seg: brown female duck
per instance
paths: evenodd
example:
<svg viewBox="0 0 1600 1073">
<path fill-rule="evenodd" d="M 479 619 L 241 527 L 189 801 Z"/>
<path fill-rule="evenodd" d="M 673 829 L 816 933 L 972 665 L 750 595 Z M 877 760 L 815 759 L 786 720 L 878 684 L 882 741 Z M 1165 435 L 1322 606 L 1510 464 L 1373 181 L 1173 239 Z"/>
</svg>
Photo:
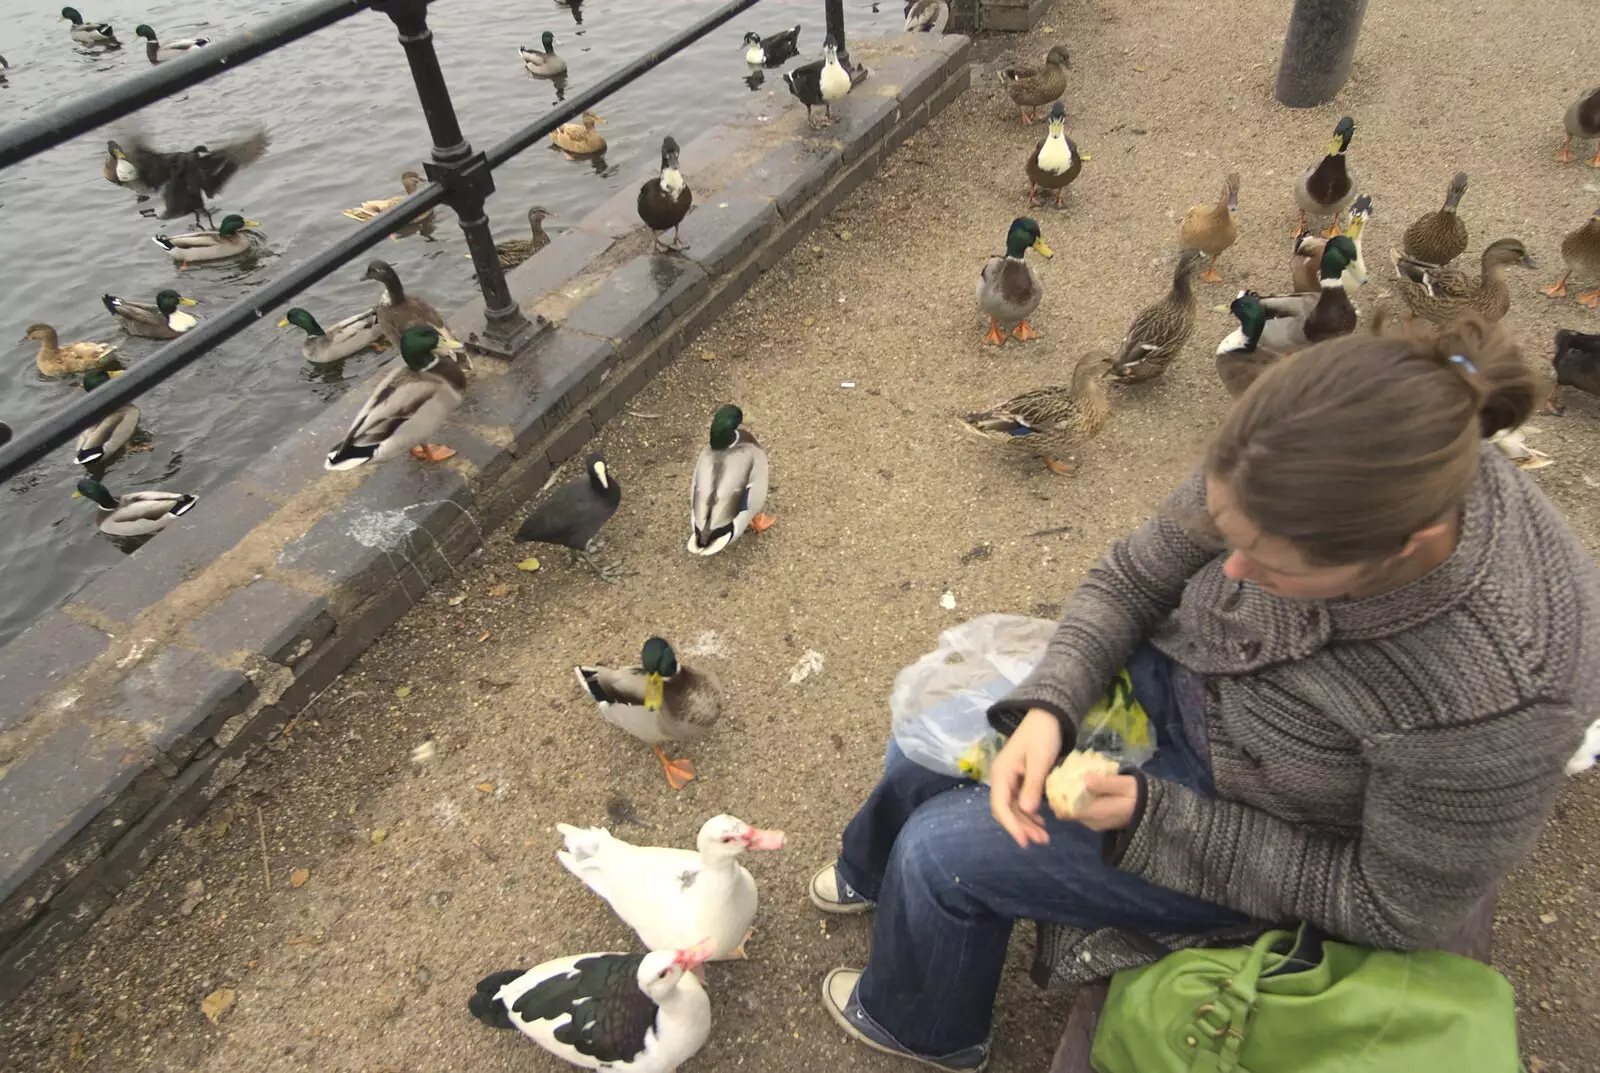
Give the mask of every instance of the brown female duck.
<svg viewBox="0 0 1600 1073">
<path fill-rule="evenodd" d="M 1041 458 L 1052 472 L 1068 476 L 1075 475 L 1079 462 L 1069 456 L 1100 433 L 1109 419 L 1110 407 L 1103 379 L 1112 362 L 1110 355 L 1093 353 L 1080 357 L 1069 385 L 1044 387 L 1024 392 L 989 410 L 970 413 L 959 419 L 964 428 L 986 439 L 1029 451 Z"/>
<path fill-rule="evenodd" d="M 1196 248 L 1207 254 L 1211 261 L 1201 279 L 1205 282 L 1220 282 L 1222 277 L 1217 273 L 1215 263 L 1217 258 L 1237 241 L 1239 232 L 1237 219 L 1240 178 L 1239 173 L 1231 173 L 1226 178 L 1222 194 L 1215 203 L 1194 205 L 1189 208 L 1180 226 L 1179 242 L 1180 248 Z"/>
<path fill-rule="evenodd" d="M 506 269 L 518 266 L 549 244 L 551 240 L 542 227 L 543 220 L 553 215 L 541 206 L 533 206 L 528 213 L 528 221 L 531 233 L 530 237 L 506 240 L 496 244 L 499 263 Z"/>
<path fill-rule="evenodd" d="M 1434 265 L 1445 265 L 1465 251 L 1468 243 L 1467 228 L 1458 213 L 1458 205 L 1468 186 L 1468 176 L 1463 172 L 1457 172 L 1449 185 L 1442 207 L 1438 210 L 1422 215 L 1409 226 L 1403 234 L 1402 247 L 1406 256 Z"/>
<path fill-rule="evenodd" d="M 1519 239 L 1505 238 L 1490 244 L 1482 254 L 1480 275 L 1475 279 L 1462 269 L 1425 263 L 1391 251 L 1398 279 L 1398 290 L 1413 314 L 1442 326 L 1450 323 L 1469 313 L 1476 313 L 1491 323 L 1504 318 L 1510 307 L 1510 291 L 1505 279 L 1505 271 L 1511 264 L 1535 269 L 1537 264 Z"/>
<path fill-rule="evenodd" d="M 1193 276 L 1208 258 L 1201 250 L 1185 249 L 1179 255 L 1168 294 L 1160 301 L 1142 310 L 1135 318 L 1122 344 L 1120 355 L 1113 364 L 1112 373 L 1122 381 L 1144 381 L 1158 377 L 1183 348 L 1194 328 L 1196 304 L 1192 286 Z"/>
<path fill-rule="evenodd" d="M 1069 61 L 1067 50 L 1062 45 L 1050 48 L 1042 67 L 1016 66 L 1001 69 L 999 76 L 1012 100 L 1020 108 L 1024 123 L 1035 120 L 1037 107 L 1051 103 L 1059 99 L 1066 90 Z"/>
<path fill-rule="evenodd" d="M 1570 232 L 1563 241 L 1561 251 L 1567 270 L 1559 281 L 1544 291 L 1552 297 L 1566 296 L 1566 282 L 1575 270 L 1581 277 L 1600 282 L 1600 207 L 1584 224 Z M 1590 309 L 1600 308 L 1600 285 L 1594 290 L 1577 296 L 1578 302 Z"/>
</svg>

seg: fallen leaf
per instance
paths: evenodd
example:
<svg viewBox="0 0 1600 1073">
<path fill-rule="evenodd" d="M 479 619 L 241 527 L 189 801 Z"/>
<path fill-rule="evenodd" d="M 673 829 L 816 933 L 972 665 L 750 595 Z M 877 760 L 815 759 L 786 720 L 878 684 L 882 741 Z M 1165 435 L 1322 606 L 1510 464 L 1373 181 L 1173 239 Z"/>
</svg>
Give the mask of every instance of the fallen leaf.
<svg viewBox="0 0 1600 1073">
<path fill-rule="evenodd" d="M 386 839 L 388 833 L 386 829 L 380 828 L 371 830 L 370 839 L 373 844 L 382 844 Z"/>
<path fill-rule="evenodd" d="M 1544 913 L 1539 916 L 1539 922 L 1543 925 L 1550 925 L 1556 923 L 1559 917 L 1554 913 Z"/>
<path fill-rule="evenodd" d="M 1056 29 L 1051 26 L 1044 26 L 1040 28 L 1040 32 L 1045 33 L 1055 33 Z"/>
<path fill-rule="evenodd" d="M 540 561 L 534 557 L 530 557 L 516 564 L 517 569 L 527 572 L 537 572 L 540 568 Z"/>
<path fill-rule="evenodd" d="M 475 787 L 480 793 L 491 794 L 495 791 L 495 784 L 491 781 L 485 781 L 477 784 Z"/>
<path fill-rule="evenodd" d="M 466 594 L 463 594 L 448 598 L 448 606 L 455 607 L 461 605 L 467 598 Z"/>
<path fill-rule="evenodd" d="M 290 882 L 292 887 L 297 889 L 303 886 L 309 881 L 310 873 L 308 869 L 302 868 L 297 868 L 292 871 L 290 875 Z"/>
<path fill-rule="evenodd" d="M 417 746 L 413 750 L 411 757 L 413 764 L 425 764 L 435 759 L 437 755 L 437 746 L 433 737 L 430 735 Z"/>
<path fill-rule="evenodd" d="M 237 996 L 234 989 L 222 986 L 208 995 L 201 1001 L 201 1009 L 204 1015 L 214 1024 L 219 1023 L 221 1018 L 232 1008 L 236 1001 Z"/>
<path fill-rule="evenodd" d="M 716 357 L 715 351 L 707 350 L 703 350 L 700 354 L 700 359 L 707 362 L 715 361 Z"/>
<path fill-rule="evenodd" d="M 1146 67 L 1143 65 L 1135 65 L 1133 69 L 1137 72 L 1142 72 L 1146 71 Z"/>
<path fill-rule="evenodd" d="M 211 829 L 211 833 L 214 838 L 222 838 L 227 834 L 230 828 L 230 823 L 224 820 L 213 825 Z"/>
<path fill-rule="evenodd" d="M 69 1057 L 72 1061 L 81 1062 L 86 1061 L 86 1053 L 83 1046 L 81 1033 L 75 1030 L 72 1035 L 69 1041 Z"/>
<path fill-rule="evenodd" d="M 481 643 L 489 638 L 490 634 L 487 630 L 477 638 L 478 643 Z"/>
<path fill-rule="evenodd" d="M 205 898 L 205 884 L 203 878 L 197 878 L 186 884 L 184 897 L 179 907 L 179 914 L 185 917 L 190 916 Z"/>
<path fill-rule="evenodd" d="M 803 326 L 810 327 L 815 324 L 815 317 L 807 316 L 803 321 Z"/>
<path fill-rule="evenodd" d="M 402 686 L 394 689 L 394 695 L 400 699 L 406 699 L 411 693 L 413 689 L 409 686 Z"/>
<path fill-rule="evenodd" d="M 502 582 L 491 586 L 486 590 L 486 594 L 491 597 L 501 597 L 508 594 L 512 588 L 509 583 Z"/>
</svg>

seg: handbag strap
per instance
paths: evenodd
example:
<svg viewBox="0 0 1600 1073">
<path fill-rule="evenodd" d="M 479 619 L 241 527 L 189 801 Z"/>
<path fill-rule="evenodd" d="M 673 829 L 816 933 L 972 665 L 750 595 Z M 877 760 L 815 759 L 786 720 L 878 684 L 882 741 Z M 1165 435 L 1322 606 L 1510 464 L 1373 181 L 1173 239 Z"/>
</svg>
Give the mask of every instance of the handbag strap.
<svg viewBox="0 0 1600 1073">
<path fill-rule="evenodd" d="M 1214 1011 L 1225 1016 L 1225 1023 L 1213 1035 L 1218 1039 L 1219 1049 L 1212 1053 L 1213 1057 L 1193 1066 L 1194 1073 L 1235 1073 L 1239 1068 L 1246 1029 L 1251 1018 L 1258 1008 L 1259 982 L 1269 957 L 1286 935 L 1280 931 L 1269 931 L 1262 935 L 1251 947 L 1238 972 L 1220 981 Z"/>
</svg>

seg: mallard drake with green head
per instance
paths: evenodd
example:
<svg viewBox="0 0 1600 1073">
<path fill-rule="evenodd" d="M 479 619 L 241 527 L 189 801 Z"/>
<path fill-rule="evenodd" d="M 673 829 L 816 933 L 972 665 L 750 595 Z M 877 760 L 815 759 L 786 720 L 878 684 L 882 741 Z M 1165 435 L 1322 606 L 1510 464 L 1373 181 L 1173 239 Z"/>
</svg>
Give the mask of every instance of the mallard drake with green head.
<svg viewBox="0 0 1600 1073">
<path fill-rule="evenodd" d="M 1480 274 L 1476 279 L 1460 268 L 1428 264 L 1390 250 L 1398 281 L 1397 288 L 1413 314 L 1443 327 L 1469 313 L 1475 313 L 1491 323 L 1502 319 L 1510 309 L 1511 295 L 1504 276 L 1512 264 L 1535 269 L 1538 265 L 1519 239 L 1505 238 L 1491 243 L 1482 253 Z"/>
<path fill-rule="evenodd" d="M 135 35 L 146 39 L 146 52 L 148 60 L 152 65 L 183 56 L 194 50 L 205 47 L 211 43 L 209 38 L 189 38 L 160 42 L 153 28 L 147 24 L 139 24 L 135 30 Z"/>
<path fill-rule="evenodd" d="M 401 175 L 401 182 L 405 193 L 387 198 L 366 201 L 358 206 L 341 210 L 343 215 L 362 222 L 367 222 L 399 204 L 426 184 L 427 180 L 418 172 L 406 169 Z M 413 226 L 431 220 L 433 213 L 431 209 L 413 221 Z"/>
<path fill-rule="evenodd" d="M 1596 139 L 1595 155 L 1586 162 L 1592 167 L 1600 167 L 1600 85 L 1584 93 L 1568 107 L 1564 117 L 1565 140 L 1562 148 L 1555 158 L 1556 162 L 1571 162 L 1575 159 L 1571 148 L 1574 138 Z"/>
<path fill-rule="evenodd" d="M 964 428 L 990 441 L 1033 453 L 1053 472 L 1067 476 L 1075 475 L 1080 465 L 1074 453 L 1099 434 L 1109 420 L 1110 408 L 1104 378 L 1113 362 L 1111 355 L 1092 353 L 1079 358 L 1069 384 L 1039 388 L 1019 394 L 989 410 L 970 413 L 960 419 Z"/>
<path fill-rule="evenodd" d="M 127 445 L 138 426 L 141 414 L 131 402 L 120 407 L 80 434 L 76 444 L 74 462 L 79 465 L 88 465 L 108 460 Z M 85 392 L 91 391 L 109 382 L 112 376 L 106 369 L 98 367 L 89 370 L 83 374 L 82 387 Z"/>
<path fill-rule="evenodd" d="M 1134 319 L 1122 343 L 1121 351 L 1112 368 L 1113 375 L 1126 382 L 1146 381 L 1158 377 L 1183 348 L 1194 328 L 1196 303 L 1192 283 L 1195 274 L 1208 259 L 1199 249 L 1184 249 L 1179 254 L 1168 293 L 1162 300 L 1142 310 Z"/>
<path fill-rule="evenodd" d="M 415 457 L 433 463 L 454 456 L 453 449 L 427 441 L 461 404 L 467 381 L 458 363 L 446 352 L 462 345 L 442 338 L 432 326 L 420 322 L 405 328 L 399 344 L 404 363 L 384 376 L 357 415 L 345 438 L 328 454 L 325 465 L 328 470 L 349 470 L 373 461 L 381 462 L 407 451 Z"/>
<path fill-rule="evenodd" d="M 580 122 L 568 122 L 550 133 L 551 144 L 571 157 L 582 157 L 595 156 L 605 152 L 607 148 L 606 139 L 595 128 L 606 121 L 591 111 L 585 111 Z"/>
<path fill-rule="evenodd" d="M 151 188 L 162 190 L 165 205 L 159 215 L 162 220 L 192 215 L 198 228 L 202 214 L 207 218 L 205 226 L 214 227 L 211 212 L 204 204 L 204 198 L 216 196 L 239 170 L 259 160 L 271 143 L 265 132 L 258 132 L 214 151 L 201 144 L 188 152 L 168 153 L 155 150 L 141 139 L 131 139 L 125 148 L 126 154 L 140 180 Z"/>
<path fill-rule="evenodd" d="M 947 0 L 907 0 L 905 7 L 904 32 L 918 32 L 936 34 L 943 34 L 951 13 Z"/>
<path fill-rule="evenodd" d="M 581 688 L 597 705 L 602 718 L 653 748 L 670 786 L 678 790 L 696 777 L 694 764 L 686 758 L 670 759 L 663 748 L 666 743 L 687 742 L 706 737 L 722 714 L 722 688 L 713 676 L 680 663 L 668 641 L 655 635 L 644 642 L 639 665 L 629 667 L 577 666 L 574 671 Z"/>
<path fill-rule="evenodd" d="M 193 328 L 197 322 L 196 318 L 182 310 L 179 306 L 195 306 L 197 301 L 181 296 L 176 290 L 164 289 L 157 293 L 154 304 L 129 301 L 109 294 L 102 295 L 102 303 L 117 320 L 119 325 L 130 335 L 156 339 L 171 339 Z"/>
<path fill-rule="evenodd" d="M 163 234 L 154 237 L 153 241 L 164 249 L 179 264 L 197 263 L 230 259 L 252 252 L 252 242 L 246 228 L 258 228 L 260 224 L 235 213 L 223 217 L 217 229 L 205 230 L 170 236 Z"/>
<path fill-rule="evenodd" d="M 537 77 L 556 78 L 566 74 L 568 70 L 567 62 L 554 51 L 554 34 L 546 30 L 541 36 L 542 51 L 522 46 L 518 47 L 519 55 L 529 73 Z"/>
<path fill-rule="evenodd" d="M 1039 205 L 1038 192 L 1041 188 L 1055 191 L 1056 207 L 1060 209 L 1065 189 L 1081 174 L 1082 160 L 1075 144 L 1065 134 L 1065 107 L 1058 101 L 1051 106 L 1048 136 L 1039 140 L 1025 164 L 1025 170 L 1030 181 L 1029 204 Z"/>
<path fill-rule="evenodd" d="M 1038 222 L 1028 217 L 1018 217 L 1012 221 L 1007 235 L 1006 254 L 989 256 L 980 272 L 976 292 L 978 306 L 989 318 L 990 326 L 984 342 L 1001 346 L 1007 337 L 1001 331 L 1002 326 L 1011 325 L 1010 334 L 1023 341 L 1039 338 L 1038 333 L 1026 322 L 1042 301 L 1042 283 L 1031 265 L 1025 261 L 1025 254 L 1031 249 L 1048 259 L 1054 255 L 1045 243 Z"/>
<path fill-rule="evenodd" d="M 1319 288 L 1321 263 L 1328 241 L 1312 232 L 1303 232 L 1295 238 L 1294 250 L 1291 257 L 1291 284 L 1293 293 L 1315 293 Z M 1352 293 L 1367 282 L 1369 277 L 1364 262 L 1361 240 L 1365 224 L 1371 215 L 1371 196 L 1362 195 L 1352 204 L 1345 236 L 1351 240 L 1356 252 L 1355 260 L 1344 270 L 1342 279 L 1347 293 Z"/>
<path fill-rule="evenodd" d="M 110 23 L 86 21 L 76 9 L 69 6 L 61 9 L 61 19 L 71 23 L 70 34 L 72 40 L 81 44 L 111 47 L 120 47 L 120 43 L 114 33 Z"/>
<path fill-rule="evenodd" d="M 682 222 L 692 207 L 694 195 L 679 170 L 679 145 L 670 135 L 663 139 L 661 151 L 661 167 L 659 175 L 645 182 L 640 188 L 637 201 L 637 213 L 652 233 L 652 250 L 662 248 L 672 251 L 687 250 L 689 245 L 680 242 L 678 230 Z M 671 244 L 662 242 L 660 234 L 670 228 L 675 233 Z"/>
<path fill-rule="evenodd" d="M 1239 231 L 1237 219 L 1240 173 L 1230 173 L 1225 179 L 1223 191 L 1215 203 L 1192 205 L 1180 225 L 1179 247 L 1199 249 L 1210 259 L 1206 271 L 1200 278 L 1202 282 L 1220 282 L 1222 278 L 1216 270 L 1216 260 L 1237 241 Z"/>
<path fill-rule="evenodd" d="M 1566 282 L 1573 272 L 1600 283 L 1600 208 L 1598 208 L 1584 224 L 1570 232 L 1563 240 L 1561 251 L 1566 267 L 1563 277 L 1544 292 L 1551 297 L 1566 296 Z M 1593 290 L 1578 296 L 1576 301 L 1590 309 L 1600 308 L 1600 285 Z"/>
<path fill-rule="evenodd" d="M 1565 409 L 1558 399 L 1558 392 L 1561 387 L 1574 387 L 1591 395 L 1600 396 L 1600 334 L 1592 334 L 1563 329 L 1556 332 L 1552 362 L 1556 375 L 1556 383 L 1552 388 L 1543 412 L 1561 416 Z"/>
<path fill-rule="evenodd" d="M 1263 308 L 1266 320 L 1257 345 L 1278 354 L 1290 353 L 1314 343 L 1354 332 L 1360 319 L 1346 289 L 1345 274 L 1356 255 L 1355 245 L 1346 234 L 1327 240 L 1319 269 L 1318 288 L 1314 291 L 1268 296 L 1251 295 Z M 1241 330 L 1223 342 L 1224 348 L 1248 336 L 1248 327 L 1242 324 Z"/>
<path fill-rule="evenodd" d="M 1013 101 L 1019 108 L 1024 122 L 1031 123 L 1036 117 L 1037 107 L 1055 102 L 1064 94 L 1067 86 L 1067 71 L 1070 65 L 1068 53 L 1064 46 L 1054 46 L 1049 51 L 1042 66 L 1010 66 L 999 71 L 999 78 Z"/>
<path fill-rule="evenodd" d="M 1297 232 L 1307 231 L 1306 218 L 1332 217 L 1332 222 L 1322 236 L 1328 239 L 1341 232 L 1339 217 L 1351 203 L 1356 195 L 1357 183 L 1345 157 L 1355 130 L 1354 120 L 1348 116 L 1340 119 L 1336 125 L 1333 138 L 1325 148 L 1323 157 L 1306 169 L 1296 187 L 1296 198 L 1301 212 Z"/>
<path fill-rule="evenodd" d="M 1464 172 L 1456 172 L 1448 187 L 1442 207 L 1419 217 L 1407 228 L 1402 237 L 1402 249 L 1405 255 L 1419 261 L 1437 265 L 1447 264 L 1466 250 L 1468 243 L 1468 231 L 1458 212 L 1459 203 L 1468 187 L 1468 175 Z"/>
<path fill-rule="evenodd" d="M 521 264 L 549 244 L 551 240 L 544 230 L 542 224 L 543 220 L 554 215 L 540 205 L 529 208 L 528 219 L 531 237 L 505 240 L 496 245 L 499 263 L 505 269 L 513 268 Z"/>
<path fill-rule="evenodd" d="M 155 490 L 129 493 L 116 497 L 101 483 L 85 477 L 78 481 L 74 496 L 89 499 L 101 510 L 98 527 L 101 532 L 118 537 L 137 537 L 157 532 L 192 509 L 199 499 L 196 495 Z"/>
<path fill-rule="evenodd" d="M 377 308 L 371 308 L 345 318 L 324 329 L 310 312 L 299 306 L 287 310 L 285 317 L 277 323 L 280 328 L 293 325 L 307 333 L 301 349 L 305 360 L 314 364 L 325 364 L 342 360 L 370 347 L 384 346 Z"/>
<path fill-rule="evenodd" d="M 86 341 L 60 344 L 56 329 L 42 322 L 29 326 L 21 341 L 35 341 L 41 345 L 35 360 L 40 373 L 48 377 L 57 377 L 85 372 L 103 364 L 116 349 L 115 345 Z"/>
<path fill-rule="evenodd" d="M 1285 353 L 1265 345 L 1262 338 L 1268 319 L 1268 315 L 1258 295 L 1248 290 L 1239 293 L 1228 308 L 1239 321 L 1239 327 L 1220 343 L 1215 354 L 1216 371 L 1230 397 L 1239 398 L 1260 374 L 1283 357 Z"/>
<path fill-rule="evenodd" d="M 426 299 L 406 291 L 395 269 L 387 262 L 375 258 L 368 265 L 362 278 L 383 283 L 385 294 L 376 307 L 381 330 L 390 344 L 399 347 L 405 332 L 415 325 L 426 325 L 434 329 L 443 341 L 443 349 L 464 353 L 459 342 L 450 331 L 443 315 Z"/>
<path fill-rule="evenodd" d="M 744 417 L 738 406 L 727 404 L 719 407 L 713 416 L 707 444 L 698 453 L 691 479 L 691 533 L 685 546 L 691 554 L 709 557 L 719 553 L 738 539 L 748 529 L 760 534 L 772 526 L 774 519 L 762 511 L 768 491 L 769 467 L 766 451 L 749 431 L 741 427 Z"/>
</svg>

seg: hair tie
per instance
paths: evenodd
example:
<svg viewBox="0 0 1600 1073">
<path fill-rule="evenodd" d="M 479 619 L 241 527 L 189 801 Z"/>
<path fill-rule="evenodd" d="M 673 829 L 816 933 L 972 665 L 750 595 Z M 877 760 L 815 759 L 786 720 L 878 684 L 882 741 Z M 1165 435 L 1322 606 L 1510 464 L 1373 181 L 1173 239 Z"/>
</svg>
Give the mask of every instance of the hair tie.
<svg viewBox="0 0 1600 1073">
<path fill-rule="evenodd" d="M 1468 375 L 1478 376 L 1478 370 L 1476 366 L 1470 359 L 1463 355 L 1459 354 L 1453 354 L 1448 357 L 1449 362 L 1464 369 Z"/>
</svg>

